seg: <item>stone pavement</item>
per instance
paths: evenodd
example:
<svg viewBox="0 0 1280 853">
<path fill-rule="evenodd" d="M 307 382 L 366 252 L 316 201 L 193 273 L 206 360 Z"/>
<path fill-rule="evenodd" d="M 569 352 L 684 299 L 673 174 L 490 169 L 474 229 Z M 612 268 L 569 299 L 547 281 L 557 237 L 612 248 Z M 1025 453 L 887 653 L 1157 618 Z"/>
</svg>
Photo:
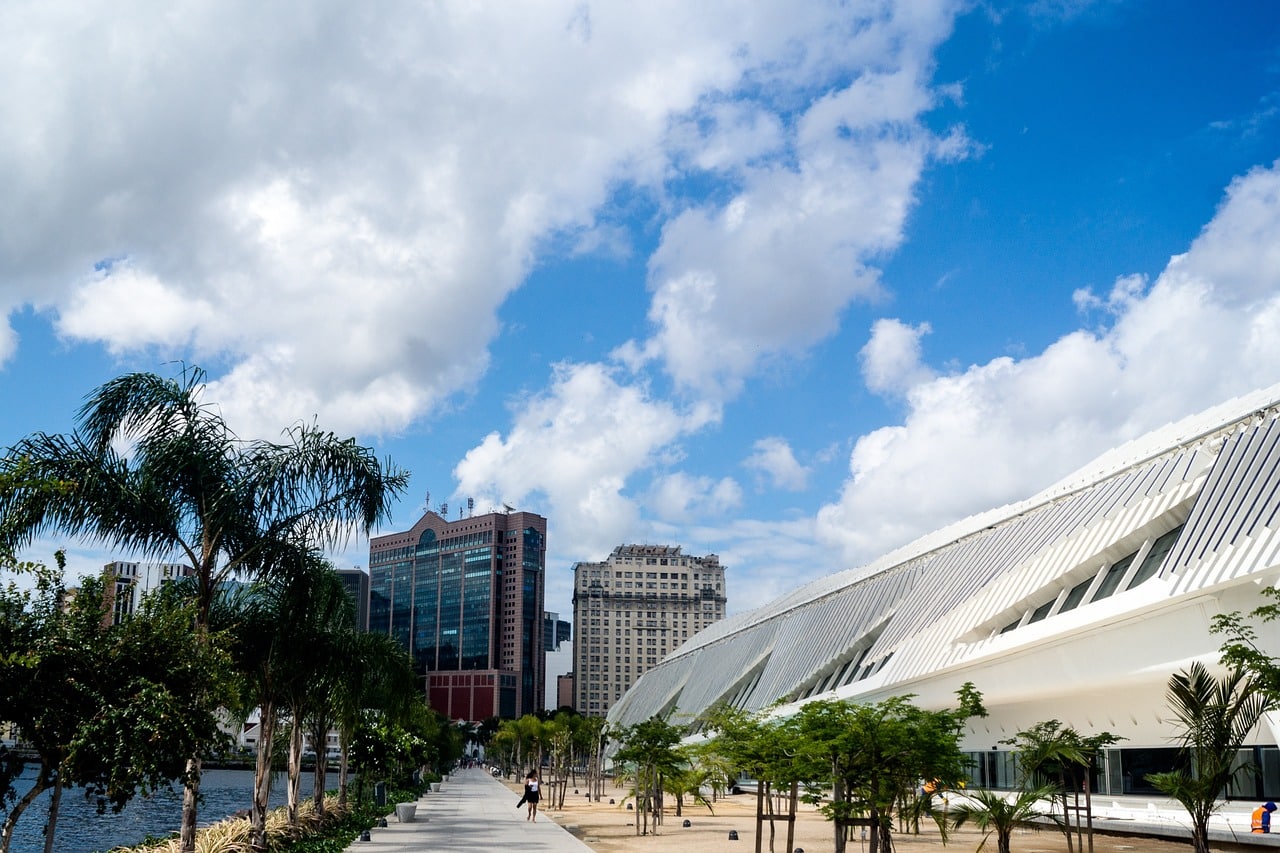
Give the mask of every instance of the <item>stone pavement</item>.
<svg viewBox="0 0 1280 853">
<path fill-rule="evenodd" d="M 526 807 L 516 807 L 519 796 L 481 767 L 456 771 L 434 791 L 417 800 L 415 820 L 401 823 L 395 813 L 387 816 L 388 826 L 370 829 L 370 841 L 353 841 L 346 853 L 408 853 L 412 851 L 444 851 L 448 853 L 490 853 L 497 850 L 543 851 L 547 853 L 591 853 L 591 849 L 545 815 L 532 822 L 526 820 Z"/>
</svg>

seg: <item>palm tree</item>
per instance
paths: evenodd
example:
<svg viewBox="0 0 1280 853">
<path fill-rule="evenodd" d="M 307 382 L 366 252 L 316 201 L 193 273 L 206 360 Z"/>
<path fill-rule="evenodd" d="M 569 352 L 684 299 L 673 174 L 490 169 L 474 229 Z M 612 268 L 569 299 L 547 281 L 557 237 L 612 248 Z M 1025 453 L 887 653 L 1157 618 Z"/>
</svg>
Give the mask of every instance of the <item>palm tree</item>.
<svg viewBox="0 0 1280 853">
<path fill-rule="evenodd" d="M 339 805 L 345 807 L 347 800 L 349 757 L 353 735 L 365 709 L 378 709 L 394 718 L 399 718 L 414 700 L 421 700 L 412 661 L 407 652 L 394 638 L 386 634 L 355 631 L 340 637 L 341 647 L 333 662 L 342 666 L 344 678 L 332 683 L 330 696 L 340 740 L 339 767 Z"/>
<path fill-rule="evenodd" d="M 148 373 L 126 374 L 104 384 L 89 396 L 77 415 L 77 431 L 69 435 L 33 434 L 12 447 L 0 462 L 0 546 L 15 550 L 47 532 L 79 537 L 151 559 L 185 561 L 196 583 L 195 631 L 200 638 L 207 636 L 210 608 L 219 585 L 233 573 L 276 568 L 266 553 L 284 543 L 320 548 L 341 545 L 356 527 L 366 533 L 389 515 L 391 499 L 405 489 L 408 475 L 374 457 L 368 449 L 304 423 L 289 429 L 283 443 L 241 440 L 232 433 L 217 410 L 201 401 L 205 374 L 197 368 L 184 368 L 173 381 Z M 197 752 L 187 762 L 180 846 L 183 853 L 194 852 L 201 757 Z M 223 697 L 208 696 L 211 705 Z"/>
<path fill-rule="evenodd" d="M 1045 820 L 1057 824 L 1058 818 L 1040 808 L 1041 801 L 1054 799 L 1057 792 L 1052 786 L 1017 791 L 1010 798 L 998 792 L 979 790 L 966 793 L 966 800 L 950 807 L 947 814 L 947 821 L 950 828 L 957 828 L 970 821 L 985 835 L 976 850 L 981 851 L 992 834 L 996 834 L 998 853 L 1010 853 L 1012 832 L 1017 828 L 1026 828 L 1037 832 Z"/>
<path fill-rule="evenodd" d="M 1220 681 L 1214 677 L 1197 661 L 1189 669 L 1170 677 L 1166 698 L 1180 732 L 1179 745 L 1186 766 L 1172 771 L 1148 775 L 1148 780 L 1158 789 L 1175 799 L 1187 809 L 1192 825 L 1192 843 L 1195 853 L 1208 853 L 1208 821 L 1219 805 L 1219 798 L 1236 775 L 1251 768 L 1236 765 L 1237 754 L 1248 735 L 1272 705 L 1271 697 L 1257 680 L 1240 669 L 1230 670 Z"/>
</svg>

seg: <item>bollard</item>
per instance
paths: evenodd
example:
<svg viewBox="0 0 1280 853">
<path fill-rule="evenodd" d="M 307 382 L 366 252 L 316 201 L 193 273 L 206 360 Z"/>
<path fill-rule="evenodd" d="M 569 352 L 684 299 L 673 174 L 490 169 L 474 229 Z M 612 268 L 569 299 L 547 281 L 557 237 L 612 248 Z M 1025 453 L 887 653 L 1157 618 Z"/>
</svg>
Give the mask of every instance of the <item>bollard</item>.
<svg viewBox="0 0 1280 853">
<path fill-rule="evenodd" d="M 361 841 L 371 841 L 371 836 L 369 830 L 365 830 L 361 832 L 359 839 Z"/>
<path fill-rule="evenodd" d="M 609 804 L 615 804 L 615 800 L 612 798 L 609 800 Z"/>
<path fill-rule="evenodd" d="M 388 824 L 386 819 L 387 818 L 383 817 L 378 819 L 378 824 L 377 824 L 379 828 L 387 828 Z"/>
<path fill-rule="evenodd" d="M 736 830 L 730 830 L 728 836 L 728 840 L 733 841 L 739 840 L 738 834 Z"/>
<path fill-rule="evenodd" d="M 684 819 L 682 825 L 685 828 L 691 827 L 691 821 L 688 819 Z"/>
</svg>

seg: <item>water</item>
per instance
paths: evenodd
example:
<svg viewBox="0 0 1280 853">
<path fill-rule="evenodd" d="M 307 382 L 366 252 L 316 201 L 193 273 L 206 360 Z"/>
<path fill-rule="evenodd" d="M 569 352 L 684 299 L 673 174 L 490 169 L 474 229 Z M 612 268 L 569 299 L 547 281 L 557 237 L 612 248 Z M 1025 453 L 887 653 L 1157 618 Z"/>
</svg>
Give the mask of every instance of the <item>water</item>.
<svg viewBox="0 0 1280 853">
<path fill-rule="evenodd" d="M 120 814 L 96 814 L 96 800 L 86 800 L 82 787 L 64 790 L 60 804 L 54 849 L 60 853 L 97 853 L 114 847 L 141 843 L 148 835 L 165 836 L 178 830 L 181 822 L 182 788 L 176 784 L 172 791 L 161 790 L 148 797 L 135 797 Z M 249 770 L 206 770 L 202 775 L 199 821 L 201 825 L 213 823 L 239 811 L 248 809 L 251 803 L 253 772 Z M 44 846 L 42 830 L 46 820 L 49 795 L 47 791 L 24 812 L 17 823 L 11 853 L 42 853 Z M 285 803 L 285 776 L 281 772 L 273 780 L 270 804 L 274 807 Z M 301 796 L 305 799 L 311 795 L 313 774 L 305 770 L 301 779 Z M 337 773 L 329 773 L 325 783 L 328 790 L 337 789 Z M 21 778 L 30 781 L 35 777 L 34 767 L 29 766 Z M 26 788 L 20 779 L 18 786 L 19 796 Z"/>
</svg>

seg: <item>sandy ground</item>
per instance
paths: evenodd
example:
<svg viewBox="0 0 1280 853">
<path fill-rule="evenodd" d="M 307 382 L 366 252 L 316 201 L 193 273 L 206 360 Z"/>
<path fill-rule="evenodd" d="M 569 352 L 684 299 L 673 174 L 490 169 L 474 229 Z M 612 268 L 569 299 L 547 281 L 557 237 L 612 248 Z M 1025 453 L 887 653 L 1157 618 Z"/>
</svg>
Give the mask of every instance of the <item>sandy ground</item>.
<svg viewBox="0 0 1280 853">
<path fill-rule="evenodd" d="M 598 853 L 649 851 L 656 853 L 752 853 L 755 849 L 755 795 L 731 795 L 713 803 L 713 813 L 704 806 L 686 806 L 679 817 L 670 806 L 656 835 L 637 836 L 634 821 L 635 812 L 626 810 L 624 790 L 609 790 L 601 803 L 590 802 L 583 792 L 575 795 L 569 787 L 563 809 L 542 809 L 540 816 L 548 816 L 571 831 Z M 944 846 L 933 821 L 922 822 L 920 834 L 894 833 L 894 853 L 968 853 L 976 850 L 982 842 L 982 834 L 968 827 L 952 833 L 949 844 Z M 812 853 L 834 850 L 832 826 L 812 806 L 800 804 L 793 847 Z M 1186 853 L 1189 844 L 1149 838 L 1094 835 L 1094 853 Z M 1065 838 L 1057 831 L 1016 831 L 1011 843 L 1013 853 L 1066 853 Z M 787 846 L 787 823 L 777 822 L 772 853 L 791 853 Z M 866 842 L 852 841 L 847 848 L 850 853 L 866 853 Z M 769 824 L 764 823 L 762 850 L 770 850 Z M 994 836 L 983 850 L 992 853 L 997 849 Z M 738 840 L 729 840 L 729 830 L 737 831 Z M 690 821 L 690 827 L 682 826 L 685 819 Z M 512 785 L 518 794 L 520 786 Z"/>
</svg>

